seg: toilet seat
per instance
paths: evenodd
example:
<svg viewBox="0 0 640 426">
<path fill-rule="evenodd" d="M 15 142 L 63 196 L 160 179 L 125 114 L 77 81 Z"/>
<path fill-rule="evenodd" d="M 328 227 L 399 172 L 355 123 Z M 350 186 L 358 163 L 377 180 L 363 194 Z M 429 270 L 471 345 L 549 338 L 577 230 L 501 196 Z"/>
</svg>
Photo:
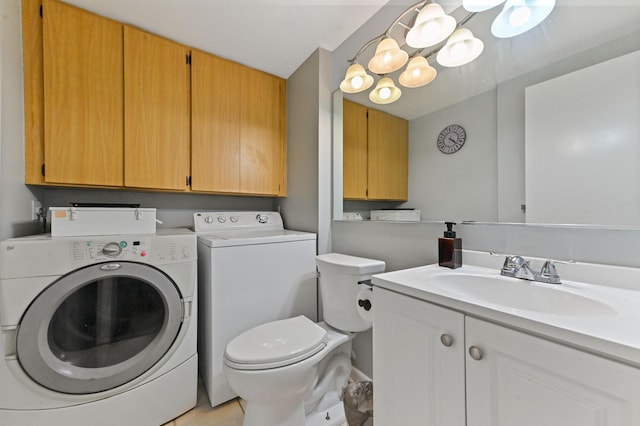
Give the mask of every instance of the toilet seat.
<svg viewBox="0 0 640 426">
<path fill-rule="evenodd" d="M 299 362 L 316 354 L 326 347 L 328 340 L 328 336 L 326 330 L 304 316 L 300 315 L 292 318 L 265 323 L 248 330 L 231 340 L 226 348 L 224 362 L 230 367 L 243 370 L 258 370 L 282 367 Z"/>
</svg>

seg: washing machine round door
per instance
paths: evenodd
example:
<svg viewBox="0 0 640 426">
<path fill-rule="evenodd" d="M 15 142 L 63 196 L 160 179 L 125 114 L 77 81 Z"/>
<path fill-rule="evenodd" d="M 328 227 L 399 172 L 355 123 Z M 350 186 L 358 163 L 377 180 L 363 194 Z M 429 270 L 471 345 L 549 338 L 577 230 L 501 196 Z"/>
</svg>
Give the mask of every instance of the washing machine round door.
<svg viewBox="0 0 640 426">
<path fill-rule="evenodd" d="M 163 272 L 151 266 L 132 262 L 107 262 L 76 270 L 60 278 L 44 290 L 32 303 L 21 320 L 16 339 L 17 357 L 23 369 L 36 383 L 55 391 L 70 394 L 85 394 L 99 392 L 114 388 L 129 382 L 152 368 L 170 349 L 179 333 L 183 318 L 183 308 L 181 296 L 174 282 Z"/>
</svg>

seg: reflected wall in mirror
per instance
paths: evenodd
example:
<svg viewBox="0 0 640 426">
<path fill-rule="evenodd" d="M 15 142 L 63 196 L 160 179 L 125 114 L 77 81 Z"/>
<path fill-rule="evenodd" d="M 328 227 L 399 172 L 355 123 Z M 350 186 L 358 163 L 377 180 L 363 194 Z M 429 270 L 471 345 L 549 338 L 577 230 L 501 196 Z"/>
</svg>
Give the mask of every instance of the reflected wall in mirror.
<svg viewBox="0 0 640 426">
<path fill-rule="evenodd" d="M 474 61 L 457 69 L 446 69 L 437 65 L 438 79 L 419 89 L 405 89 L 398 102 L 388 105 L 374 105 L 369 102 L 366 94 L 344 94 L 345 98 L 410 120 L 409 131 L 409 197 L 406 203 L 387 204 L 381 207 L 410 207 L 422 210 L 422 220 L 432 221 L 526 222 L 525 157 L 525 92 L 527 87 L 640 50 L 640 2 L 629 0 L 606 2 L 586 0 L 558 0 L 556 7 L 547 20 L 529 32 L 510 39 L 497 39 L 490 34 L 491 21 L 500 10 L 478 13 L 467 25 L 485 44 L 485 52 Z M 461 124 L 467 132 L 467 139 L 461 151 L 449 155 L 439 152 L 436 143 L 439 132 L 449 124 Z M 368 211 L 382 206 L 344 201 L 344 210 Z M 341 47 L 333 53 L 335 62 L 354 53 L 340 51 Z M 571 217 L 564 217 L 562 223 L 586 223 Z M 450 13 L 455 16 L 465 12 L 457 9 Z M 628 96 L 640 97 L 640 93 L 628 92 Z M 566 161 L 565 168 L 576 161 Z M 611 225 L 627 225 L 623 223 L 607 223 Z M 632 136 L 637 143 L 638 134 Z"/>
</svg>

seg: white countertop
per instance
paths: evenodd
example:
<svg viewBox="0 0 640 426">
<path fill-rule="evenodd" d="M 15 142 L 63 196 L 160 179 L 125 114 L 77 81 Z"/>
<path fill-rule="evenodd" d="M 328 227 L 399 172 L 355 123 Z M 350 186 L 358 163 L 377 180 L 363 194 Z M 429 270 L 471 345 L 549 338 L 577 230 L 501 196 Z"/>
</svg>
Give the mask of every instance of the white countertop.
<svg viewBox="0 0 640 426">
<path fill-rule="evenodd" d="M 476 317 L 498 323 L 640 367 L 640 269 L 580 263 L 565 265 L 557 265 L 562 284 L 556 285 L 502 277 L 500 271 L 504 258 L 481 252 L 463 251 L 463 267 L 456 269 L 443 268 L 436 264 L 374 275 L 372 279 L 374 286 L 383 288 L 455 310 Z M 612 308 L 585 314 L 577 314 L 551 310 L 543 312 L 501 305 L 447 288 L 443 283 L 444 274 L 464 274 L 512 281 L 513 286 L 541 286 L 546 291 L 567 293 L 588 298 Z M 526 258 L 531 261 L 533 271 L 537 271 L 544 259 Z"/>
</svg>

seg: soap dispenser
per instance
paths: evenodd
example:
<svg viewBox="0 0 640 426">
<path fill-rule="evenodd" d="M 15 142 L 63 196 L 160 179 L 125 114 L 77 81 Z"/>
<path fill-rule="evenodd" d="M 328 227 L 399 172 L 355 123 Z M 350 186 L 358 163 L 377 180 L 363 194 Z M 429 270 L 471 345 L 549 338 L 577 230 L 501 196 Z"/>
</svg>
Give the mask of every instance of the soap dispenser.
<svg viewBox="0 0 640 426">
<path fill-rule="evenodd" d="M 462 266 L 462 243 L 461 238 L 456 238 L 456 234 L 452 226 L 457 224 L 454 222 L 445 222 L 447 229 L 444 233 L 443 237 L 438 239 L 439 259 L 439 265 L 453 269 L 458 268 Z"/>
</svg>

